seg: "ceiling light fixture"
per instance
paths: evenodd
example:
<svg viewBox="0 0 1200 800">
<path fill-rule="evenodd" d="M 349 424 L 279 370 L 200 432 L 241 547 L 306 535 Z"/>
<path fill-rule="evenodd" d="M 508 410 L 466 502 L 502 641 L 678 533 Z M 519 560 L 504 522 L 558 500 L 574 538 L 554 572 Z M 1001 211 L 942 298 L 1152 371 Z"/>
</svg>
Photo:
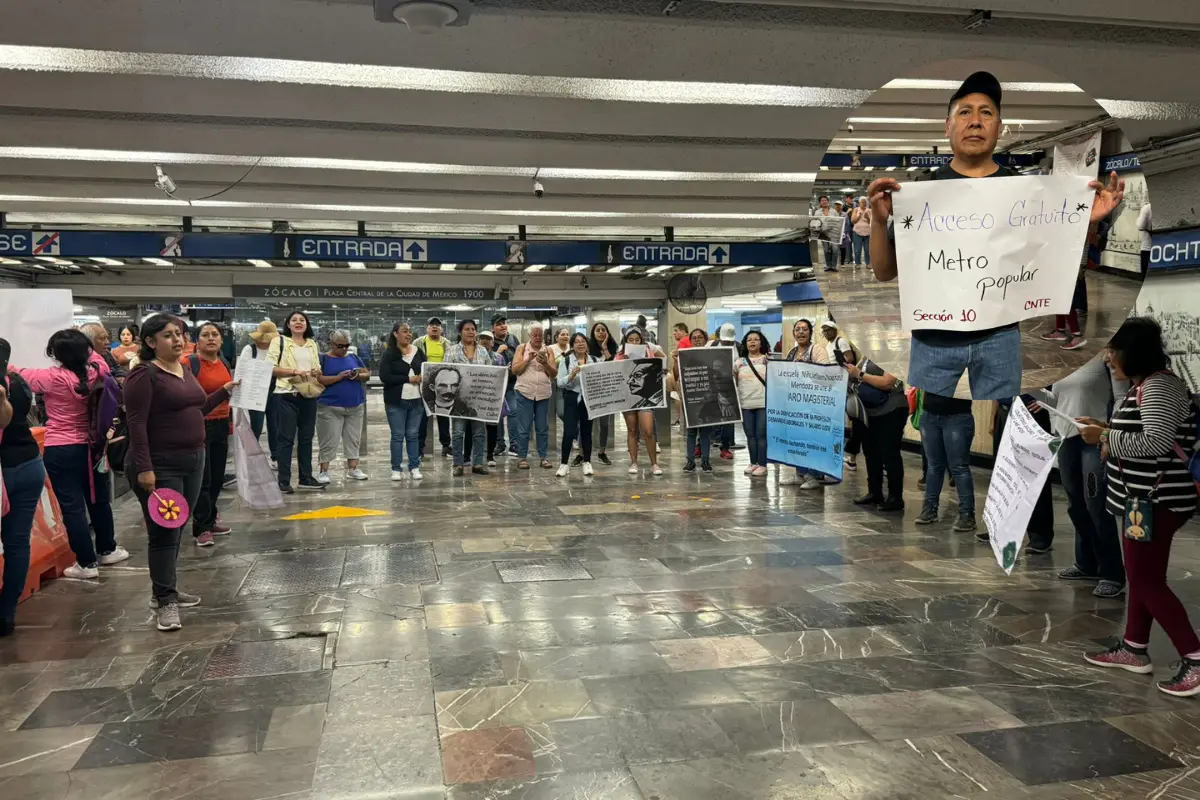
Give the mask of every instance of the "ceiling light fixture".
<svg viewBox="0 0 1200 800">
<path fill-rule="evenodd" d="M 144 261 L 152 265 L 159 266 L 172 266 L 172 262 L 165 259 L 159 258 L 143 258 L 143 262 Z"/>
<path fill-rule="evenodd" d="M 456 270 L 458 264 L 452 263 L 448 264 L 444 263 L 439 265 L 439 271 L 451 272 Z"/>
<path fill-rule="evenodd" d="M 498 264 L 489 264 L 484 266 L 482 271 L 488 272 L 492 272 L 499 271 L 502 265 Z"/>
<path fill-rule="evenodd" d="M 577 273 L 582 272 L 587 269 L 591 265 L 585 264 L 580 264 L 569 267 L 565 272 L 573 273 Z"/>
<path fill-rule="evenodd" d="M 308 269 L 319 269 L 319 264 L 314 261 L 299 261 L 301 267 Z"/>
<path fill-rule="evenodd" d="M 363 270 L 367 268 L 364 262 L 353 261 L 348 263 L 350 269 Z"/>
<path fill-rule="evenodd" d="M 672 268 L 672 265 L 660 265 L 651 268 L 646 271 L 646 274 L 651 275 L 655 275 Z"/>
<path fill-rule="evenodd" d="M 260 259 L 248 259 L 249 263 L 253 266 L 257 268 L 272 268 L 273 266 L 270 262 Z"/>
<path fill-rule="evenodd" d="M 402 2 L 394 4 L 389 12 L 395 21 L 402 23 L 413 33 L 428 34 L 457 23 L 460 15 L 459 11 L 453 4 L 428 0 L 417 0 L 413 2 Z M 386 7 L 389 3 L 385 0 L 376 0 L 376 16 L 378 20 L 380 7 Z"/>
<path fill-rule="evenodd" d="M 610 268 L 605 272 L 610 273 L 618 273 L 626 271 L 632 268 L 632 265 L 626 264 L 622 264 Z"/>
<path fill-rule="evenodd" d="M 526 267 L 525 272 L 535 272 L 542 271 L 546 265 L 536 264 L 534 265 L 530 265 Z"/>
<path fill-rule="evenodd" d="M 90 259 L 96 263 L 107 266 L 125 266 L 124 262 L 114 259 L 102 257 L 94 257 Z"/>
<path fill-rule="evenodd" d="M 746 271 L 757 268 L 755 265 L 739 265 L 741 266 L 731 267 L 722 271 L 725 273 L 734 273 Z"/>
<path fill-rule="evenodd" d="M 394 265 L 396 270 L 409 271 L 412 269 L 412 264 L 407 262 L 398 262 Z"/>
<path fill-rule="evenodd" d="M 686 269 L 685 272 L 690 274 L 699 273 L 711 269 L 713 265 L 701 265 Z"/>
</svg>

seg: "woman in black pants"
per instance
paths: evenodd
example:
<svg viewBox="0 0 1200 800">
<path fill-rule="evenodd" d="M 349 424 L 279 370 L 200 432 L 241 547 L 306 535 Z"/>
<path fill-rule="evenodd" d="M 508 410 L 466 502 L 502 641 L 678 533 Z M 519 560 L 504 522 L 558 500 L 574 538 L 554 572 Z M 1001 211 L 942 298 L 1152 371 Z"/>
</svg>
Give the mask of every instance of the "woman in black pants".
<svg viewBox="0 0 1200 800">
<path fill-rule="evenodd" d="M 901 443 L 908 416 L 908 405 L 903 383 L 869 360 L 865 360 L 861 368 L 852 364 L 844 365 L 853 380 L 859 383 L 859 397 L 867 411 L 868 423 L 863 440 L 863 453 L 866 460 L 868 492 L 854 501 L 858 505 L 875 505 L 881 511 L 904 511 L 903 490 L 904 469 L 901 454 Z M 883 478 L 886 469 L 888 488 L 886 497 L 883 492 Z"/>
<path fill-rule="evenodd" d="M 593 425 L 583 402 L 579 374 L 583 366 L 592 363 L 597 363 L 599 359 L 591 355 L 588 337 L 581 333 L 574 333 L 570 339 L 568 354 L 558 359 L 558 371 L 557 384 L 562 393 L 563 424 L 560 465 L 556 473 L 556 477 L 567 477 L 569 472 L 569 459 L 577 434 L 580 441 L 583 473 L 586 478 L 594 473 L 591 462 Z"/>
<path fill-rule="evenodd" d="M 139 366 L 132 371 L 123 389 L 129 432 L 129 450 L 125 473 L 141 505 L 149 537 L 148 560 L 153 593 L 150 603 L 157 611 L 157 628 L 164 632 L 181 628 L 179 608 L 198 605 L 200 597 L 179 591 L 176 586 L 176 565 L 182 528 L 164 528 L 153 521 L 146 506 L 156 488 L 170 488 L 180 493 L 194 510 L 200 493 L 205 465 L 205 415 L 228 399 L 233 380 L 208 396 L 182 357 L 184 346 L 181 323 L 172 316 L 157 313 L 144 322 L 140 335 Z"/>
<path fill-rule="evenodd" d="M 320 355 L 308 317 L 303 311 L 293 311 L 285 320 L 283 334 L 271 342 L 267 357 L 277 365 L 273 372 L 276 382 L 273 398 L 276 404 L 276 419 L 278 423 L 277 450 L 274 455 L 277 460 L 279 489 L 285 494 L 294 494 L 291 484 L 292 455 L 295 448 L 300 489 L 322 491 L 326 487 L 313 477 L 312 445 L 315 435 L 318 396 L 323 390 L 317 380 L 321 373 Z"/>
</svg>

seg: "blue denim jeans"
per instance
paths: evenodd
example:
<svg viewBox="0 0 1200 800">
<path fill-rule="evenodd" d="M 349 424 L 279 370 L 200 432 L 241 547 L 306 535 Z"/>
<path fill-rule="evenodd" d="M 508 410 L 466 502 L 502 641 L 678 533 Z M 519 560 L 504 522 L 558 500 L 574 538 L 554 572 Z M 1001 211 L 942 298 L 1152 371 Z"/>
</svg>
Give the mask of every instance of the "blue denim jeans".
<svg viewBox="0 0 1200 800">
<path fill-rule="evenodd" d="M 926 508 L 938 509 L 945 474 L 948 470 L 954 479 L 959 499 L 959 514 L 975 514 L 975 501 L 973 479 L 970 467 L 970 446 L 976 430 L 973 415 L 969 413 L 943 415 L 925 411 L 920 418 L 922 444 L 927 461 L 925 496 L 924 503 Z"/>
<path fill-rule="evenodd" d="M 766 408 L 757 409 L 743 409 L 743 424 L 746 437 L 751 465 L 766 466 L 767 458 Z"/>
<path fill-rule="evenodd" d="M 548 411 L 550 402 L 550 398 L 535 401 L 526 397 L 519 392 L 513 392 L 516 405 L 514 411 L 516 446 L 517 455 L 521 459 L 528 459 L 528 454 L 531 428 L 536 427 L 536 441 L 539 459 L 548 459 Z"/>
<path fill-rule="evenodd" d="M 474 466 L 480 467 L 484 465 L 486 453 L 486 424 L 482 422 L 457 418 L 451 419 L 453 466 L 465 466 L 464 441 L 469 429 L 471 438 L 471 456 L 473 460 Z"/>
<path fill-rule="evenodd" d="M 1058 467 L 1061 481 L 1068 498 L 1067 512 L 1075 528 L 1075 566 L 1086 574 L 1124 584 L 1126 579 L 1122 553 L 1122 544 L 1115 517 L 1106 510 L 1105 504 L 1107 487 L 1105 465 L 1101 460 L 1098 446 L 1086 444 L 1080 436 L 1073 436 L 1063 441 L 1058 452 Z"/>
<path fill-rule="evenodd" d="M 686 443 L 686 461 L 694 464 L 698 439 L 702 461 L 708 461 L 710 457 L 712 426 L 687 428 Z"/>
<path fill-rule="evenodd" d="M 852 241 L 853 260 L 856 265 L 865 264 L 870 265 L 869 235 L 860 235 L 856 233 L 851 233 Z"/>
<path fill-rule="evenodd" d="M 44 487 L 46 475 L 42 459 L 35 458 L 22 464 L 3 469 L 3 477 L 10 504 L 9 512 L 0 524 L 0 540 L 3 544 L 3 582 L 0 591 L 0 620 L 14 620 L 17 604 L 26 584 L 30 561 L 31 529 Z"/>
<path fill-rule="evenodd" d="M 419 445 L 420 433 L 424 418 L 422 402 L 419 398 L 401 401 L 398 405 L 386 405 L 385 410 L 391 434 L 390 439 L 390 452 L 391 470 L 396 471 L 402 470 L 404 463 L 404 449 L 407 444 L 408 466 L 410 470 L 419 468 L 421 460 Z"/>
<path fill-rule="evenodd" d="M 95 473 L 87 444 L 48 446 L 44 448 L 43 460 L 52 487 L 59 504 L 71 548 L 80 566 L 87 567 L 97 565 L 97 553 L 104 554 L 114 551 L 116 546 L 108 473 Z M 92 538 L 93 528 L 95 533 L 95 544 Z"/>
<path fill-rule="evenodd" d="M 1020 331 L 1014 327 L 993 332 L 983 340 L 973 344 L 957 346 L 931 346 L 914 337 L 911 341 L 909 376 L 909 384 L 927 392 L 952 397 L 964 371 L 968 372 L 972 400 L 1010 399 L 1020 393 L 1022 372 Z"/>
</svg>

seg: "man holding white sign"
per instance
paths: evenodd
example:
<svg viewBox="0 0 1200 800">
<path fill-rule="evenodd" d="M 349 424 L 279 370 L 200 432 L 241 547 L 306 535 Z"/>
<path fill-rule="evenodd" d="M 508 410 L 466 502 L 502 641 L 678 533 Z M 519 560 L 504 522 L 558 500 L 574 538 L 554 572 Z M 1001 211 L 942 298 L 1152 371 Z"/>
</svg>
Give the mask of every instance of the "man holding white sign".
<svg viewBox="0 0 1200 800">
<path fill-rule="evenodd" d="M 868 191 L 872 212 L 871 265 L 877 280 L 888 281 L 905 272 L 900 284 L 903 325 L 913 334 L 908 382 L 930 394 L 952 397 L 964 370 L 968 373 L 973 399 L 1000 399 L 1021 393 L 1020 319 L 1068 311 L 1087 225 L 1108 216 L 1123 198 L 1124 184 L 1113 172 L 1107 187 L 1095 180 L 1084 185 L 1079 177 L 1045 176 L 1018 177 L 1016 171 L 995 163 L 993 156 L 1001 128 L 1001 83 L 988 72 L 977 72 L 968 77 L 949 101 L 945 127 L 954 158 L 934 173 L 933 180 L 1002 177 L 1010 181 L 976 185 L 910 184 L 900 197 L 901 184 L 890 176 L 873 181 Z M 894 212 L 899 230 L 888 226 Z M 897 239 L 904 256 L 897 258 Z"/>
</svg>

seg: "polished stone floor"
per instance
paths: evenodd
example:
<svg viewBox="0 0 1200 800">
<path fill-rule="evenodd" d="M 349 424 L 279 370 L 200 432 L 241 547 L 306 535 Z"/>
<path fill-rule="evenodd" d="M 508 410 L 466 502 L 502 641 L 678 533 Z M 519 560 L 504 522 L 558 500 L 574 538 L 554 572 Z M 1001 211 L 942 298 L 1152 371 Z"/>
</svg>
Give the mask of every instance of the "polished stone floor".
<svg viewBox="0 0 1200 800">
<path fill-rule="evenodd" d="M 372 480 L 289 497 L 285 513 L 253 513 L 230 502 L 222 516 L 236 531 L 207 550 L 185 543 L 180 558 L 180 586 L 204 596 L 176 634 L 154 631 L 137 509 L 126 502 L 117 509 L 124 541 L 135 557 L 93 582 L 57 580 L 21 607 L 17 636 L 0 642 L 0 797 L 27 800 L 134 798 L 212 800 L 411 798 L 417 800 L 643 800 L 981 798 L 1200 798 L 1200 705 L 1157 693 L 1150 677 L 1089 668 L 1079 654 L 1121 630 L 1122 602 L 1093 599 L 1088 586 L 1059 582 L 1053 570 L 1071 562 L 1070 529 L 1058 496 L 1059 542 L 1051 554 L 1024 558 L 1007 578 L 986 547 L 942 524 L 917 528 L 915 471 L 908 476 L 908 515 L 881 515 L 850 504 L 864 477 L 814 493 L 743 477 L 744 449 L 712 475 L 683 475 L 679 456 L 664 460 L 667 477 L 629 476 L 621 460 L 586 482 L 504 464 L 487 478 L 452 479 L 447 458 L 430 457 L 422 485 L 390 484 L 377 450 L 366 461 Z M 1193 526 L 1177 543 L 1171 578 L 1190 605 L 1200 598 L 1200 543 Z M 335 506 L 386 511 L 388 516 L 282 521 L 281 516 Z M 1160 677 L 1173 656 L 1157 631 L 1154 646 Z M 948 492 L 942 509 L 951 519 L 955 503 Z M 373 419 L 373 447 L 385 429 Z"/>
<path fill-rule="evenodd" d="M 836 272 L 825 272 L 817 267 L 814 272 L 830 312 L 856 344 L 888 371 L 902 379 L 907 379 L 911 334 L 901 328 L 898 282 L 877 282 L 869 267 L 846 264 Z M 1022 388 L 1027 391 L 1043 388 L 1068 376 L 1099 353 L 1132 309 L 1141 287 L 1139 278 L 1114 275 L 1092 270 L 1087 273 L 1089 312 L 1080 319 L 1087 345 L 1074 351 L 1062 350 L 1060 343 L 1043 341 L 1040 336 L 1054 330 L 1054 316 L 1028 320 L 1021 324 L 1023 373 Z M 955 396 L 970 398 L 968 379 L 964 373 Z"/>
</svg>

